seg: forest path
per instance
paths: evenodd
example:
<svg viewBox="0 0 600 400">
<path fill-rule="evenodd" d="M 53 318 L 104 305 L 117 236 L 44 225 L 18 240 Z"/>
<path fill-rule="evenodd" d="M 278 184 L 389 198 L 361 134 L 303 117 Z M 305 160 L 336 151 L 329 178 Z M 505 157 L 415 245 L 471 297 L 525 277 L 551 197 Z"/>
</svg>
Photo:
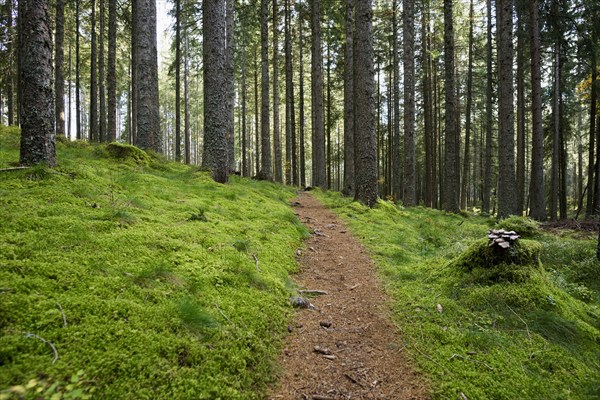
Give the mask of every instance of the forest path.
<svg viewBox="0 0 600 400">
<path fill-rule="evenodd" d="M 389 300 L 383 293 L 382 286 L 376 276 L 374 264 L 365 250 L 351 234 L 345 224 L 317 200 L 306 192 L 301 192 L 293 202 L 300 220 L 313 232 L 299 258 L 300 270 L 294 281 L 303 289 L 327 291 L 325 295 L 309 297 L 315 309 L 302 309 L 296 312 L 279 361 L 282 371 L 278 385 L 272 389 L 268 399 L 275 400 L 397 399 L 426 399 L 426 389 L 422 381 L 408 364 L 402 353 L 399 332 L 390 319 Z"/>
</svg>

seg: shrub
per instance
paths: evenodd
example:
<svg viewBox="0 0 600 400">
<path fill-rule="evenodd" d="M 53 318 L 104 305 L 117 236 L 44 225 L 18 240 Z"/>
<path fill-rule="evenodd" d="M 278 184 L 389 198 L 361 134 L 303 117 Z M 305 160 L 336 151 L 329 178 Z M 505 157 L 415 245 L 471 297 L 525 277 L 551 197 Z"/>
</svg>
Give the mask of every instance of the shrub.
<svg viewBox="0 0 600 400">
<path fill-rule="evenodd" d="M 529 218 L 525 217 L 512 216 L 501 220 L 496 224 L 496 229 L 504 229 L 508 231 L 514 231 L 522 237 L 526 238 L 530 238 L 536 236 L 539 231 L 539 223 Z"/>
<path fill-rule="evenodd" d="M 151 160 L 146 152 L 134 146 L 122 143 L 114 142 L 107 145 L 106 148 L 110 156 L 116 159 L 127 161 L 132 161 L 137 164 L 144 165 L 149 165 Z"/>
</svg>

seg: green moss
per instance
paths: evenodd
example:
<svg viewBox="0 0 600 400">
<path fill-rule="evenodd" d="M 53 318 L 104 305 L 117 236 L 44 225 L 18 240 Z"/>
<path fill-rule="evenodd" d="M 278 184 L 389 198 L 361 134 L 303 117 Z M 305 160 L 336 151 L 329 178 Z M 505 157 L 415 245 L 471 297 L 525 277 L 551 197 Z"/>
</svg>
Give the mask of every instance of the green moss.
<svg viewBox="0 0 600 400">
<path fill-rule="evenodd" d="M 110 156 L 116 159 L 124 161 L 131 161 L 137 164 L 144 165 L 149 165 L 151 160 L 150 156 L 144 151 L 134 146 L 127 144 L 116 142 L 114 142 L 107 145 L 106 148 L 107 151 Z"/>
<path fill-rule="evenodd" d="M 539 234 L 539 223 L 529 218 L 525 217 L 512 216 L 501 220 L 496 224 L 496 229 L 504 229 L 508 231 L 514 231 L 518 234 L 523 238 L 529 238 L 534 237 Z"/>
</svg>

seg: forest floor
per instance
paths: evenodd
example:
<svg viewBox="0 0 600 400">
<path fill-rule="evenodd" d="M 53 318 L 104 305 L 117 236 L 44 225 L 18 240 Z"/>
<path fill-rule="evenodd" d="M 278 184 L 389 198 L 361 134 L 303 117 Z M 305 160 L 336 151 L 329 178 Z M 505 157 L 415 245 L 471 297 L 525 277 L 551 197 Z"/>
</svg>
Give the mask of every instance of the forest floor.
<svg viewBox="0 0 600 400">
<path fill-rule="evenodd" d="M 350 399 L 427 399 L 427 389 L 423 378 L 417 375 L 403 354 L 399 330 L 390 319 L 389 300 L 384 293 L 373 263 L 366 251 L 351 234 L 345 224 L 322 204 L 306 192 L 302 192 L 293 203 L 299 218 L 310 230 L 312 234 L 299 258 L 300 270 L 294 279 L 301 290 L 324 290 L 327 294 L 310 297 L 311 307 L 299 310 L 289 328 L 290 334 L 286 339 L 279 363 L 282 369 L 279 383 L 271 392 L 270 399 L 301 399 L 305 400 Z"/>
</svg>

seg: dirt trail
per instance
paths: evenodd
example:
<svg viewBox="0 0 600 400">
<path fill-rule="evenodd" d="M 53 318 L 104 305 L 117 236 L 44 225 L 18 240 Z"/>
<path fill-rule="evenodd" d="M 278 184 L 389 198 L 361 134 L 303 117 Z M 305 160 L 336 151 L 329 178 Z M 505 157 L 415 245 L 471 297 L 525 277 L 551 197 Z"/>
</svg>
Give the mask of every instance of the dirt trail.
<svg viewBox="0 0 600 400">
<path fill-rule="evenodd" d="M 427 399 L 425 386 L 406 361 L 402 353 L 400 334 L 389 318 L 388 302 L 375 275 L 373 263 L 364 249 L 351 235 L 347 228 L 336 216 L 310 195 L 304 192 L 295 200 L 296 212 L 302 222 L 315 234 L 308 240 L 300 258 L 300 271 L 295 280 L 302 289 L 323 290 L 328 294 L 309 298 L 315 310 L 304 309 L 297 312 L 290 327 L 292 331 L 286 340 L 283 353 L 279 360 L 282 370 L 279 384 L 271 392 L 269 400 L 304 400 L 381 399 Z M 314 351 L 317 345 L 321 351 Z"/>
</svg>

